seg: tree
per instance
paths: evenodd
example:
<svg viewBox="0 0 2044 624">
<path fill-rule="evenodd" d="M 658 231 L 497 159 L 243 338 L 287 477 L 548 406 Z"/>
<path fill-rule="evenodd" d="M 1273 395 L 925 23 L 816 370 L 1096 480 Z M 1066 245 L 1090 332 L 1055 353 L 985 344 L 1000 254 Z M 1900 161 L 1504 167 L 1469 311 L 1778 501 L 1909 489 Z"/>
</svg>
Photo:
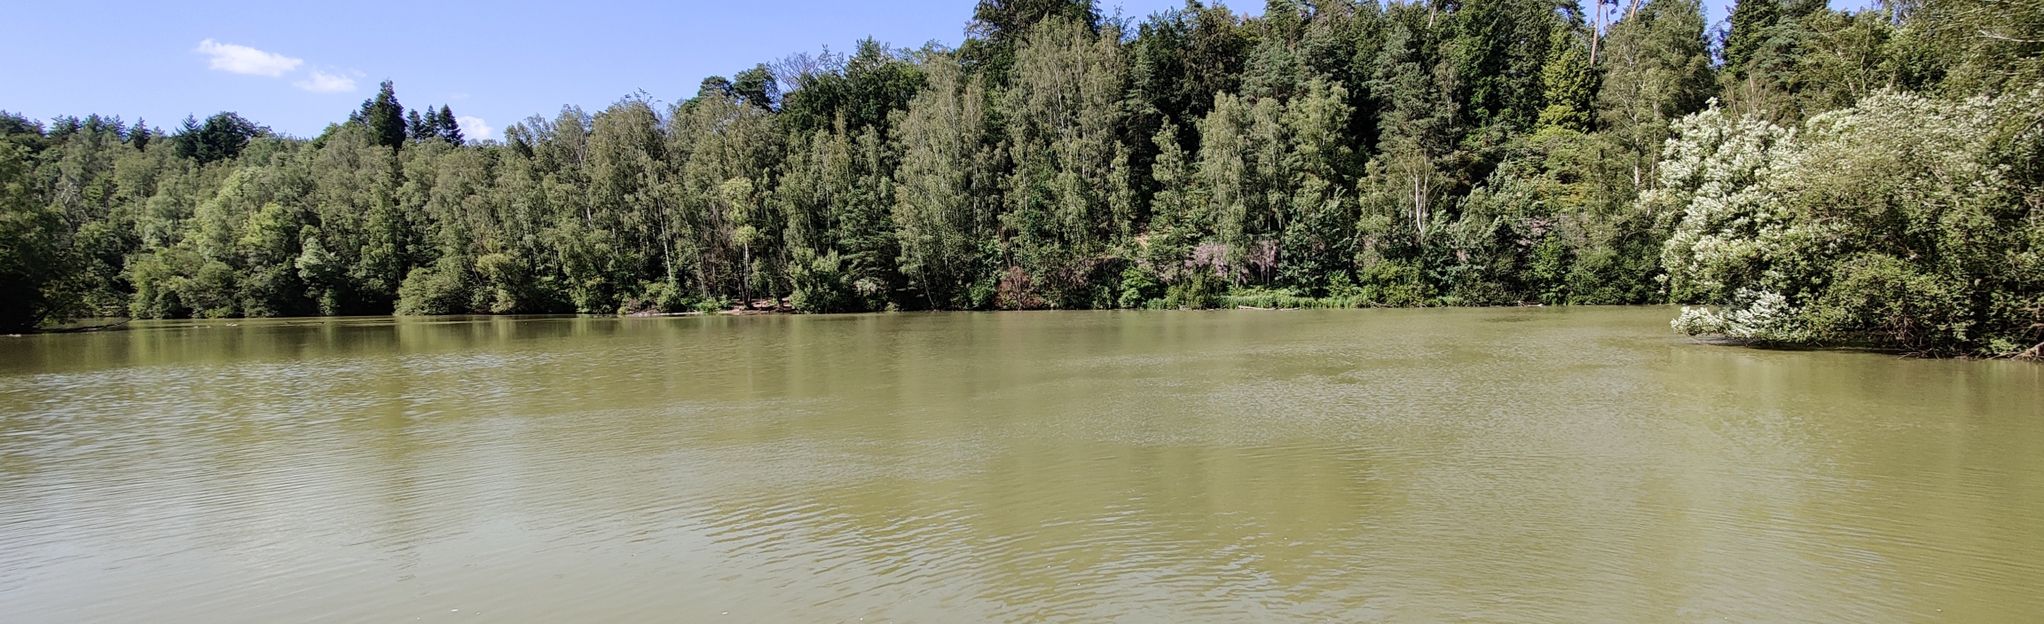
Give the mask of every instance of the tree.
<svg viewBox="0 0 2044 624">
<path fill-rule="evenodd" d="M 785 81 L 788 91 L 781 96 L 778 119 L 791 131 L 801 133 L 830 130 L 841 116 L 848 131 L 859 132 L 874 126 L 884 137 L 891 127 L 890 116 L 893 112 L 904 109 L 923 84 L 922 71 L 918 65 L 882 43 L 869 38 L 859 42 L 856 52 L 847 59 L 827 54 L 821 59 L 800 63 L 801 67 L 791 71 L 792 79 Z M 795 64 L 792 59 L 783 64 Z"/>
<path fill-rule="evenodd" d="M 1404 240 L 1414 245 L 1423 245 L 1441 195 L 1455 184 L 1443 167 L 1467 160 L 1459 151 L 1468 128 L 1461 121 L 1452 81 L 1438 79 L 1455 71 L 1443 51 L 1442 30 L 1431 12 L 1416 5 L 1399 4 L 1387 13 L 1388 26 L 1384 53 L 1373 80 L 1373 91 L 1379 95 L 1383 114 L 1379 129 L 1379 152 L 1369 165 L 1370 190 L 1364 194 L 1364 212 L 1374 214 L 1364 219 L 1361 245 L 1365 254 L 1383 258 Z"/>
<path fill-rule="evenodd" d="M 2044 5 L 2026 0 L 1916 0 L 1896 5 L 1909 10 L 1897 16 L 1903 23 L 1897 47 L 1898 63 L 1920 83 L 1949 95 L 2020 92 L 2044 81 Z"/>
<path fill-rule="evenodd" d="M 265 133 L 265 129 L 231 112 L 221 112 L 207 118 L 203 125 L 188 116 L 179 134 L 171 137 L 180 156 L 205 164 L 233 159 L 239 156 L 254 138 Z"/>
<path fill-rule="evenodd" d="M 1177 281 L 1192 256 L 1195 246 L 1213 234 L 1212 221 L 1198 192 L 1191 163 L 1181 144 L 1180 127 L 1167 121 L 1152 139 L 1157 155 L 1151 173 L 1156 189 L 1151 202 L 1150 237 L 1145 241 L 1148 261 L 1167 279 Z"/>
<path fill-rule="evenodd" d="M 430 138 L 437 125 L 437 112 L 428 108 L 428 115 L 432 117 L 430 121 L 426 118 L 422 118 L 417 109 L 412 110 L 407 112 L 406 125 L 407 136 L 412 140 L 419 141 Z"/>
<path fill-rule="evenodd" d="M 1237 92 L 1248 41 L 1241 31 L 1238 18 L 1222 6 L 1208 7 L 1189 1 L 1185 8 L 1156 13 L 1139 25 L 1129 49 L 1130 92 L 1142 107 L 1137 113 L 1150 120 L 1151 129 L 1166 121 L 1182 125 L 1195 121 L 1205 115 L 1216 93 Z"/>
<path fill-rule="evenodd" d="M 572 106 L 510 125 L 500 143 L 469 143 L 449 105 L 403 109 L 390 83 L 312 140 L 278 135 L 233 113 L 187 118 L 167 135 L 109 114 L 62 115 L 41 123 L 0 113 L 0 324 L 18 330 L 81 315 L 196 316 L 481 312 L 622 313 L 716 309 L 767 299 L 805 312 L 913 308 L 1384 305 L 1697 302 L 1679 327 L 1758 340 L 1867 345 L 1938 354 L 2002 355 L 2042 350 L 2044 157 L 2035 91 L 2044 51 L 2039 8 L 2016 0 L 1902 0 L 1868 11 L 1832 11 L 1817 0 L 1751 0 L 1736 7 L 1718 72 L 1698 0 L 1643 0 L 1625 5 L 1617 23 L 1587 23 L 1574 4 L 1537 0 L 1269 0 L 1256 18 L 1194 1 L 1136 22 L 1103 19 L 1085 0 L 980 1 L 964 46 L 897 49 L 866 39 L 849 56 L 824 50 L 703 80 L 694 96 L 670 107 L 633 94 L 592 115 Z"/>
<path fill-rule="evenodd" d="M 448 105 L 443 104 L 440 108 L 437 116 L 438 126 L 433 133 L 439 138 L 455 145 L 461 145 L 465 143 L 465 138 L 458 121 Z"/>
<path fill-rule="evenodd" d="M 1644 189 L 1657 177 L 1654 169 L 1664 142 L 1670 137 L 1670 121 L 1700 110 L 1711 96 L 1713 85 L 1701 5 L 1695 0 L 1649 0 L 1612 26 L 1603 53 L 1604 75 L 1598 95 L 1599 123 L 1630 156 L 1632 188 Z"/>
<path fill-rule="evenodd" d="M 957 61 L 939 57 L 926 64 L 927 85 L 895 125 L 901 160 L 895 177 L 898 190 L 892 213 L 900 248 L 899 270 L 922 301 L 932 308 L 980 308 L 990 303 L 991 293 L 972 286 L 986 274 L 983 244 L 991 238 L 999 183 L 980 166 L 987 161 L 985 93 L 978 79 L 967 79 Z"/>
<path fill-rule="evenodd" d="M 1444 45 L 1455 73 L 1456 99 L 1464 104 L 1466 119 L 1475 127 L 1501 123 L 1513 129 L 1529 128 L 1541 109 L 1543 65 L 1551 45 L 1551 31 L 1568 26 L 1557 19 L 1552 0 L 1466 0 L 1449 19 L 1451 31 Z"/>
<path fill-rule="evenodd" d="M 398 101 L 394 91 L 394 84 L 388 79 L 381 83 L 377 94 L 363 102 L 359 110 L 351 119 L 363 125 L 375 143 L 393 149 L 401 148 L 408 134 L 405 110 Z"/>
<path fill-rule="evenodd" d="M 1091 0 L 979 0 L 966 32 L 968 39 L 959 51 L 959 56 L 967 71 L 985 76 L 992 85 L 1005 85 L 1017 50 L 1030 30 L 1039 24 L 1057 22 L 1075 22 L 1090 29 L 1098 24 L 1100 17 Z"/>
<path fill-rule="evenodd" d="M 15 132 L 0 133 L 0 291 L 9 294 L 0 298 L 0 331 L 17 332 L 33 330 L 44 322 L 64 318 L 71 308 L 64 286 L 68 267 L 64 239 L 67 233 L 61 215 L 42 202 L 31 177 L 32 154 L 29 144 L 42 137 L 39 131 L 31 137 Z M 11 119 L 16 128 L 29 125 L 18 118 Z"/>
<path fill-rule="evenodd" d="M 1557 28 L 1550 35 L 1550 46 L 1542 71 L 1543 100 L 1546 106 L 1540 111 L 1539 126 L 1556 126 L 1582 131 L 1588 131 L 1596 111 L 1597 77 L 1588 57 L 1583 37 L 1572 29 Z"/>
<path fill-rule="evenodd" d="M 1723 38 L 1723 56 L 1725 72 L 1733 77 L 1743 77 L 1763 52 L 1770 31 L 1781 19 L 1783 0 L 1738 0 L 1733 6 L 1729 18 L 1729 27 Z"/>
<path fill-rule="evenodd" d="M 1814 117 L 1794 141 L 1776 143 L 1759 158 L 1750 156 L 1754 136 L 1787 134 L 1754 121 L 1731 122 L 1715 109 L 1685 120 L 1682 144 L 1721 144 L 1710 154 L 1678 149 L 1679 163 L 1663 171 L 1686 172 L 1695 161 L 1708 182 L 1698 188 L 1668 246 L 1670 275 L 1684 293 L 1723 307 L 1686 309 L 1675 325 L 1682 331 L 1782 343 L 1859 343 L 1923 353 L 2009 355 L 2036 348 L 2044 315 L 2044 276 L 2037 213 L 2037 154 L 2044 154 L 2044 98 L 2035 93 L 1952 102 L 1884 92 L 1862 100 L 1858 106 Z M 1750 171 L 1733 195 L 1722 194 L 1715 171 Z"/>
<path fill-rule="evenodd" d="M 732 92 L 743 103 L 765 110 L 776 110 L 782 97 L 777 82 L 772 72 L 764 63 L 735 75 L 731 88 Z"/>
<path fill-rule="evenodd" d="M 1038 24 L 1017 56 L 1006 116 L 1013 171 L 1007 184 L 1010 202 L 1003 223 L 1013 261 L 1035 288 L 1029 294 L 1065 308 L 1083 304 L 1089 261 L 1116 237 L 1128 235 L 1135 218 L 1133 203 L 1115 192 L 1129 187 L 1126 147 L 1118 141 L 1125 117 L 1121 102 L 1126 76 L 1117 33 L 1111 29 L 1098 34 L 1079 22 L 1060 20 Z"/>
<path fill-rule="evenodd" d="M 138 119 L 128 138 L 129 143 L 136 151 L 145 151 L 148 145 L 158 132 L 146 126 L 145 120 Z"/>
<path fill-rule="evenodd" d="M 1831 13 L 1823 0 L 1743 0 L 1735 6 L 1730 19 L 1730 30 L 1725 34 L 1724 101 L 1744 112 L 1764 114 L 1777 121 L 1792 122 L 1807 114 L 1802 92 L 1814 86 L 1802 79 L 1802 70 L 1813 47 L 1818 45 L 1813 26 Z"/>
</svg>

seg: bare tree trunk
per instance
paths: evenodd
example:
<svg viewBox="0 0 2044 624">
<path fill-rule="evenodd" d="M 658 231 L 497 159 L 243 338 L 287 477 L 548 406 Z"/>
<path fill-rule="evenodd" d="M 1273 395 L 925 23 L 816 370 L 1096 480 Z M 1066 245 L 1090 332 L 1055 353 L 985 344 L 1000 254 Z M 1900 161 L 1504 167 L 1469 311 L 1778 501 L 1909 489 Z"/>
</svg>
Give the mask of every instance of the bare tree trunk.
<svg viewBox="0 0 2044 624">
<path fill-rule="evenodd" d="M 1413 177 L 1414 181 L 1413 197 L 1414 201 L 1414 222 L 1417 241 L 1423 246 L 1426 238 L 1426 231 L 1425 222 L 1428 208 L 1427 203 L 1428 198 L 1423 183 L 1423 174 L 1416 173 Z"/>
<path fill-rule="evenodd" d="M 1596 12 L 1593 31 L 1590 40 L 1590 51 L 1589 62 L 1593 66 L 1597 63 L 1599 52 L 1599 46 L 1604 30 L 1604 19 L 1605 15 L 1604 0 L 1595 0 L 1593 5 Z"/>
</svg>

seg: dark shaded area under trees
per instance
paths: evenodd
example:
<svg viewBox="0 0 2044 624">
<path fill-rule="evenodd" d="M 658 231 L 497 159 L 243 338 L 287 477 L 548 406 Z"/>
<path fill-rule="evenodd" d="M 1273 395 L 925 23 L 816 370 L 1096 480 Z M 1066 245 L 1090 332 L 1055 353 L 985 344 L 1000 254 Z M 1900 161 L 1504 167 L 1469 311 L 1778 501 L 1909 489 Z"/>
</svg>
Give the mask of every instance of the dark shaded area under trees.
<svg viewBox="0 0 2044 624">
<path fill-rule="evenodd" d="M 83 316 L 210 317 L 334 314 L 621 313 L 706 309 L 770 299 L 810 313 L 860 310 L 1693 303 L 1678 329 L 1779 344 L 1854 344 L 1940 354 L 2014 355 L 2044 342 L 2044 6 L 2020 0 L 1898 0 L 1879 9 L 1841 13 L 1816 0 L 1744 0 L 1715 33 L 1695 0 L 1612 3 L 1596 18 L 1555 0 L 1269 1 L 1256 19 L 1197 3 L 1137 20 L 1105 19 L 1093 5 L 1067 0 L 981 0 L 960 49 L 894 49 L 868 39 L 848 54 L 799 55 L 703 82 L 696 96 L 671 107 L 631 96 L 591 115 L 573 106 L 508 127 L 502 141 L 468 142 L 448 106 L 406 109 L 390 83 L 315 139 L 284 138 L 231 112 L 185 121 L 171 134 L 109 116 L 0 119 L 0 324 L 12 332 Z"/>
</svg>

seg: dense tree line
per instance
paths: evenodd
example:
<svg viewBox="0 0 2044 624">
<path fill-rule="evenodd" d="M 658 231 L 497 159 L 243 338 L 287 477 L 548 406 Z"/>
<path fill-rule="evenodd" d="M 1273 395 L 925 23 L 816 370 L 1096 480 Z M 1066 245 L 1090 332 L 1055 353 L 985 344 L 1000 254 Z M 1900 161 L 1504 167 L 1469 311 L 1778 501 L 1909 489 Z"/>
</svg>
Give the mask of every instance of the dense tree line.
<svg viewBox="0 0 2044 624">
<path fill-rule="evenodd" d="M 1820 0 L 1742 0 L 1716 32 L 1696 0 L 1604 2 L 1589 16 L 1568 0 L 1271 0 L 1255 19 L 1195 2 L 1139 20 L 1104 19 L 1091 3 L 1068 0 L 980 0 L 962 47 L 904 50 L 865 40 L 850 54 L 800 55 L 703 81 L 694 97 L 673 106 L 631 96 L 593 114 L 574 107 L 508 127 L 501 141 L 467 142 L 449 106 L 405 109 L 390 84 L 315 139 L 287 138 L 229 112 L 186 122 L 170 133 L 100 115 L 40 122 L 0 115 L 0 323 L 17 330 L 76 316 L 203 317 L 327 314 L 627 313 L 777 304 L 812 312 L 915 309 L 1693 303 L 1679 329 L 1777 343 L 1854 343 L 1934 353 L 2016 354 L 2044 341 L 2044 20 L 2044 6 L 2024 0 L 1899 0 L 1876 10 L 1837 12 Z"/>
</svg>

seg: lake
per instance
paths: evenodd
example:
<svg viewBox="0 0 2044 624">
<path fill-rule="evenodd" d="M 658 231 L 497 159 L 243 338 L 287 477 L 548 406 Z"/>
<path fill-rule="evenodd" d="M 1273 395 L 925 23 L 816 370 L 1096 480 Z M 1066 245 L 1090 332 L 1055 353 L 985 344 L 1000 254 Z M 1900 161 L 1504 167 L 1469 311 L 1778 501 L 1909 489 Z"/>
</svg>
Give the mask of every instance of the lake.
<svg viewBox="0 0 2044 624">
<path fill-rule="evenodd" d="M 757 622 L 1180 621 L 1838 622 L 2032 621 L 2044 613 L 2044 365 L 1916 359 L 1869 353 L 1761 350 L 1695 343 L 1668 330 L 1672 308 L 970 313 L 674 318 L 358 318 L 134 323 L 127 331 L 0 338 L 0 619 L 8 622 L 709 621 Z"/>
</svg>

